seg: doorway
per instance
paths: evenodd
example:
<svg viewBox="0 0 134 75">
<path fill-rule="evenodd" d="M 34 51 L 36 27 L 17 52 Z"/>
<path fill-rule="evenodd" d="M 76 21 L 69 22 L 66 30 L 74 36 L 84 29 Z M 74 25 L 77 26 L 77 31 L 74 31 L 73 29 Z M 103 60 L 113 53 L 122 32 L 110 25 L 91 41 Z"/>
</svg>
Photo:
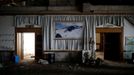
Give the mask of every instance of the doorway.
<svg viewBox="0 0 134 75">
<path fill-rule="evenodd" d="M 20 58 L 20 62 L 23 61 L 21 62 L 25 61 L 29 61 L 27 62 L 31 61 L 29 62 L 36 60 L 38 61 L 38 59 L 42 58 L 43 51 L 42 46 L 42 29 L 40 28 L 16 28 L 16 53 Z"/>
<path fill-rule="evenodd" d="M 34 59 L 35 53 L 35 33 L 33 32 L 24 32 L 22 33 L 17 33 L 17 53 L 21 58 L 23 60 L 34 60 L 35 58 Z"/>
<path fill-rule="evenodd" d="M 25 61 L 26 60 L 34 59 L 35 53 L 35 33 L 23 33 L 24 38 L 23 39 L 23 43 L 24 41 L 23 46 L 23 50 L 24 56 L 23 56 Z"/>
<path fill-rule="evenodd" d="M 122 41 L 123 43 L 122 33 L 122 31 L 123 33 L 122 28 L 96 28 L 96 58 L 100 58 L 105 60 L 116 61 L 123 61 L 123 46 Z"/>
<path fill-rule="evenodd" d="M 120 44 L 121 46 L 120 39 L 120 33 L 104 33 L 104 59 L 115 61 L 120 61 L 120 46 L 121 48 Z"/>
</svg>

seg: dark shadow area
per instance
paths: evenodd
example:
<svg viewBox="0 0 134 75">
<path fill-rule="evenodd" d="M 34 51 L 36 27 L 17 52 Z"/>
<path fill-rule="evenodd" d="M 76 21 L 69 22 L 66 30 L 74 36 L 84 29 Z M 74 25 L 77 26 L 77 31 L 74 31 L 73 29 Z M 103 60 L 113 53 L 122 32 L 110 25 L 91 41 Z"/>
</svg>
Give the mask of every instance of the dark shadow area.
<svg viewBox="0 0 134 75">
<path fill-rule="evenodd" d="M 77 52 L 69 52 L 69 53 L 66 57 L 65 59 L 67 63 L 74 64 L 78 64 L 79 63 L 80 64 L 82 60 L 81 51 Z"/>
<path fill-rule="evenodd" d="M 85 3 L 89 3 L 88 2 L 94 5 L 134 5 L 134 1 L 132 0 L 84 0 Z"/>
<path fill-rule="evenodd" d="M 45 65 L 36 63 L 28 64 L 7 64 L 3 65 L 3 68 L 0 68 L 0 75 L 10 75 L 8 74 L 17 75 L 133 75 L 134 73 L 134 65 L 128 65 L 124 64 L 120 65 L 116 63 L 110 63 L 112 62 L 108 63 L 104 62 L 103 64 L 99 66 L 93 65 L 77 64 L 61 63 L 57 63 L 49 64 Z"/>
</svg>

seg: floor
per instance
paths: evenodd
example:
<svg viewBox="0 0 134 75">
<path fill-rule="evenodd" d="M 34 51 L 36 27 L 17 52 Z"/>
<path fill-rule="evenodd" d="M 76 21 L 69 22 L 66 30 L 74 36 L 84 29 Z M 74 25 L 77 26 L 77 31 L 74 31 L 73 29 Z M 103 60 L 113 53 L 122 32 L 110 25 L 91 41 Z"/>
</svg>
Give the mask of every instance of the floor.
<svg viewBox="0 0 134 75">
<path fill-rule="evenodd" d="M 102 64 L 98 66 L 94 65 L 81 64 L 77 64 L 63 63 L 59 63 L 47 64 L 43 65 L 45 64 L 32 63 L 28 64 L 30 63 L 13 64 L 3 65 L 3 68 L 0 68 L 0 75 L 102 75 L 100 74 L 106 75 L 104 74 L 109 75 L 134 75 L 134 64 L 119 63 L 105 60 Z"/>
<path fill-rule="evenodd" d="M 100 51 L 94 53 L 96 53 L 96 58 L 102 58 L 100 59 L 104 60 L 104 52 L 98 52 Z"/>
</svg>

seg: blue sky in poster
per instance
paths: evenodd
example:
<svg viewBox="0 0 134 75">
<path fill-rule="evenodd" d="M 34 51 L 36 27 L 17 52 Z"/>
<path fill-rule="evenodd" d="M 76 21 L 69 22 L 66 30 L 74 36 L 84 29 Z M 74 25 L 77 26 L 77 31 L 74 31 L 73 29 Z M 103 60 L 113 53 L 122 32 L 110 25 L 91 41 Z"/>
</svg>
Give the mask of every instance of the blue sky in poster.
<svg viewBox="0 0 134 75">
<path fill-rule="evenodd" d="M 55 33 L 56 31 L 55 37 L 58 38 L 81 38 L 82 37 L 83 27 L 83 22 L 56 22 L 55 25 L 55 31 L 56 29 Z"/>
<path fill-rule="evenodd" d="M 56 22 L 55 26 L 56 24 L 56 30 L 62 29 L 66 27 L 66 26 L 59 22 Z"/>
</svg>

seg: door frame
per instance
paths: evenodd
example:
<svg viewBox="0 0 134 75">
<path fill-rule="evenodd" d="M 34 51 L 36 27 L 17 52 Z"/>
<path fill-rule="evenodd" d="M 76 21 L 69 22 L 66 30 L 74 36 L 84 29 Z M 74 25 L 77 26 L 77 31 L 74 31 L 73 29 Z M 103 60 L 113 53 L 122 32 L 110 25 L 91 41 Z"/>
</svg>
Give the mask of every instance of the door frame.
<svg viewBox="0 0 134 75">
<path fill-rule="evenodd" d="M 120 60 L 118 61 L 123 61 L 124 60 L 123 57 L 123 40 L 124 42 L 123 37 L 123 27 L 119 27 L 111 28 L 105 28 L 107 27 L 101 28 L 97 27 L 96 29 L 96 33 L 101 33 L 103 37 L 104 35 L 104 33 L 120 33 L 120 44 L 121 42 L 120 49 L 120 58 L 119 56 Z M 104 37 L 103 39 L 103 44 L 104 42 Z M 104 45 L 103 47 L 103 52 L 104 50 Z"/>
<path fill-rule="evenodd" d="M 24 28 L 23 26 L 22 28 L 15 28 L 15 54 L 17 54 L 17 33 L 34 32 L 35 33 L 35 45 L 36 45 L 36 36 L 38 33 L 41 33 L 42 34 L 42 28 Z M 35 50 L 36 50 L 36 46 L 35 46 Z M 35 57 L 36 57 L 36 53 L 35 53 Z M 22 57 L 22 54 L 21 57 Z M 43 50 L 42 50 L 43 51 Z M 36 52 L 36 51 L 35 52 Z"/>
</svg>

